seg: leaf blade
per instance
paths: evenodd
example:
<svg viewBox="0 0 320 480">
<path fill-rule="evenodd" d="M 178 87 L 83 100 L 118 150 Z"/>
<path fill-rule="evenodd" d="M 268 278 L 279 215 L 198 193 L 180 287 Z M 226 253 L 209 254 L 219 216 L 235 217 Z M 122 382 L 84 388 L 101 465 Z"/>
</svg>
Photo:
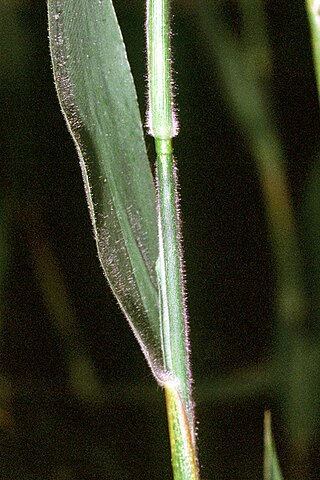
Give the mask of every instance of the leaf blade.
<svg viewBox="0 0 320 480">
<path fill-rule="evenodd" d="M 68 0 L 48 0 L 48 7 L 50 44 L 55 81 L 61 107 L 78 151 L 92 223 L 100 260 L 111 287 L 135 334 L 154 374 L 159 381 L 164 369 L 162 359 L 159 326 L 158 297 L 155 264 L 158 256 L 157 217 L 154 183 L 146 153 L 135 90 L 120 30 L 111 0 L 89 2 Z"/>
<path fill-rule="evenodd" d="M 270 411 L 266 411 L 264 418 L 264 480 L 284 480 L 281 472 L 276 450 L 272 433 L 271 420 L 271 415 Z"/>
</svg>

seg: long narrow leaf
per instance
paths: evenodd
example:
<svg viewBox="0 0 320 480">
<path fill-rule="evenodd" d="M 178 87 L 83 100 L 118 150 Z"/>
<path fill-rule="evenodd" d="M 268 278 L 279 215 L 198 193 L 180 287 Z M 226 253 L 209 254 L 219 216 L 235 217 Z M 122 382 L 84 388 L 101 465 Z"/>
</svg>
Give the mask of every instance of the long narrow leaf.
<svg viewBox="0 0 320 480">
<path fill-rule="evenodd" d="M 136 94 L 120 30 L 111 0 L 48 0 L 49 28 L 50 44 L 55 81 L 62 110 L 78 151 L 95 238 L 101 263 L 115 295 L 131 326 L 156 377 L 160 380 L 163 370 L 159 325 L 157 284 L 155 266 L 158 255 L 157 220 L 154 184 L 146 153 Z"/>
<path fill-rule="evenodd" d="M 271 415 L 270 411 L 266 411 L 264 421 L 264 480 L 283 480 L 279 464 L 272 433 L 271 422 Z"/>
<path fill-rule="evenodd" d="M 306 0 L 306 8 L 309 20 L 310 29 L 313 54 L 314 64 L 317 83 L 319 99 L 320 97 L 320 6 L 318 0 Z"/>
</svg>

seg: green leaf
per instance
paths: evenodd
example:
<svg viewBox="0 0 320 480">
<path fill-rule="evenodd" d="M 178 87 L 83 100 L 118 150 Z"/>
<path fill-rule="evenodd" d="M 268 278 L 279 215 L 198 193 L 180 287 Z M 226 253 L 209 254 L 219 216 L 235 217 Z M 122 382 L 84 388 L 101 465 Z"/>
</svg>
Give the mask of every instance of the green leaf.
<svg viewBox="0 0 320 480">
<path fill-rule="evenodd" d="M 264 419 L 264 480 L 283 480 L 278 460 L 271 428 L 271 415 L 270 411 L 266 411 Z"/>
<path fill-rule="evenodd" d="M 320 13 L 319 2 L 316 0 L 306 0 L 306 8 L 309 20 L 310 29 L 312 45 L 313 55 L 314 60 L 315 72 L 317 81 L 318 93 L 320 99 Z"/>
<path fill-rule="evenodd" d="M 68 127 L 75 142 L 79 156 L 92 223 L 100 260 L 111 287 L 135 334 L 156 378 L 160 381 L 164 371 L 160 339 L 157 282 L 155 266 L 158 255 L 157 219 L 154 183 L 146 152 L 136 94 L 120 30 L 111 0 L 48 0 L 49 34 L 54 76 L 59 99 Z"/>
</svg>

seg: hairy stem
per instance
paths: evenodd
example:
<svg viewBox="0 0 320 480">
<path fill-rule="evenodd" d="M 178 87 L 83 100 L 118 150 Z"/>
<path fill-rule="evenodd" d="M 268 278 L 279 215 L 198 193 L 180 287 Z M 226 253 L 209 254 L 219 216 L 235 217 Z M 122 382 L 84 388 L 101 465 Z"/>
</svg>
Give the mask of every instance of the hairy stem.
<svg viewBox="0 0 320 480">
<path fill-rule="evenodd" d="M 176 170 L 173 155 L 171 138 L 177 134 L 177 124 L 174 112 L 173 103 L 170 57 L 170 13 L 168 0 L 147 0 L 147 24 L 148 75 L 149 97 L 148 126 L 150 134 L 154 137 L 157 157 L 158 226 L 159 244 L 159 256 L 157 268 L 160 295 L 162 352 L 168 377 L 164 384 L 166 396 L 173 469 L 175 480 L 194 480 L 198 478 L 195 443 L 193 408 L 191 397 L 191 378 L 189 363 L 187 331 L 187 318 L 184 297 L 183 266 L 179 220 Z"/>
</svg>

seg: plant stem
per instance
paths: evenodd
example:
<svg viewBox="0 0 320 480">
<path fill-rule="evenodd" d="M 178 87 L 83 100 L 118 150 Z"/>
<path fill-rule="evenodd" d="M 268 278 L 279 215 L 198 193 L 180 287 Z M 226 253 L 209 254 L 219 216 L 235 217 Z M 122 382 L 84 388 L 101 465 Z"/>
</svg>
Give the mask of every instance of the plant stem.
<svg viewBox="0 0 320 480">
<path fill-rule="evenodd" d="M 177 179 L 171 140 L 177 133 L 177 125 L 173 105 L 170 56 L 170 16 L 168 0 L 147 0 L 147 20 L 146 24 L 147 36 L 149 101 L 148 124 L 150 134 L 154 137 L 157 157 L 158 228 L 159 240 L 159 257 L 157 267 L 159 287 L 162 352 L 167 376 L 164 380 L 172 456 L 172 463 L 175 480 L 194 480 L 198 478 L 197 462 L 196 457 L 193 406 L 191 398 L 191 376 L 189 367 L 187 329 L 187 320 L 184 296 L 183 267 L 177 191 Z"/>
<path fill-rule="evenodd" d="M 170 382 L 166 382 L 165 387 L 167 411 L 172 457 L 172 464 L 175 480 L 198 480 L 198 471 L 196 453 L 193 435 L 190 429 L 190 425 L 182 401 L 175 384 Z"/>
<path fill-rule="evenodd" d="M 176 201 L 177 194 L 175 169 L 171 146 L 171 141 L 155 139 L 157 158 L 157 169 L 159 221 L 159 270 L 162 311 L 161 325 L 164 360 L 166 370 L 172 374 L 174 379 L 179 381 L 179 391 L 189 413 L 188 403 L 189 387 L 188 362 L 186 344 L 185 311 L 183 292 L 183 278 L 182 274 L 178 211 Z"/>
<path fill-rule="evenodd" d="M 146 22 L 147 42 L 148 68 L 148 88 L 149 100 L 148 123 L 150 134 L 155 138 L 168 140 L 177 134 L 177 126 L 173 108 L 170 51 L 170 21 L 169 0 L 147 0 L 147 18 Z"/>
</svg>

